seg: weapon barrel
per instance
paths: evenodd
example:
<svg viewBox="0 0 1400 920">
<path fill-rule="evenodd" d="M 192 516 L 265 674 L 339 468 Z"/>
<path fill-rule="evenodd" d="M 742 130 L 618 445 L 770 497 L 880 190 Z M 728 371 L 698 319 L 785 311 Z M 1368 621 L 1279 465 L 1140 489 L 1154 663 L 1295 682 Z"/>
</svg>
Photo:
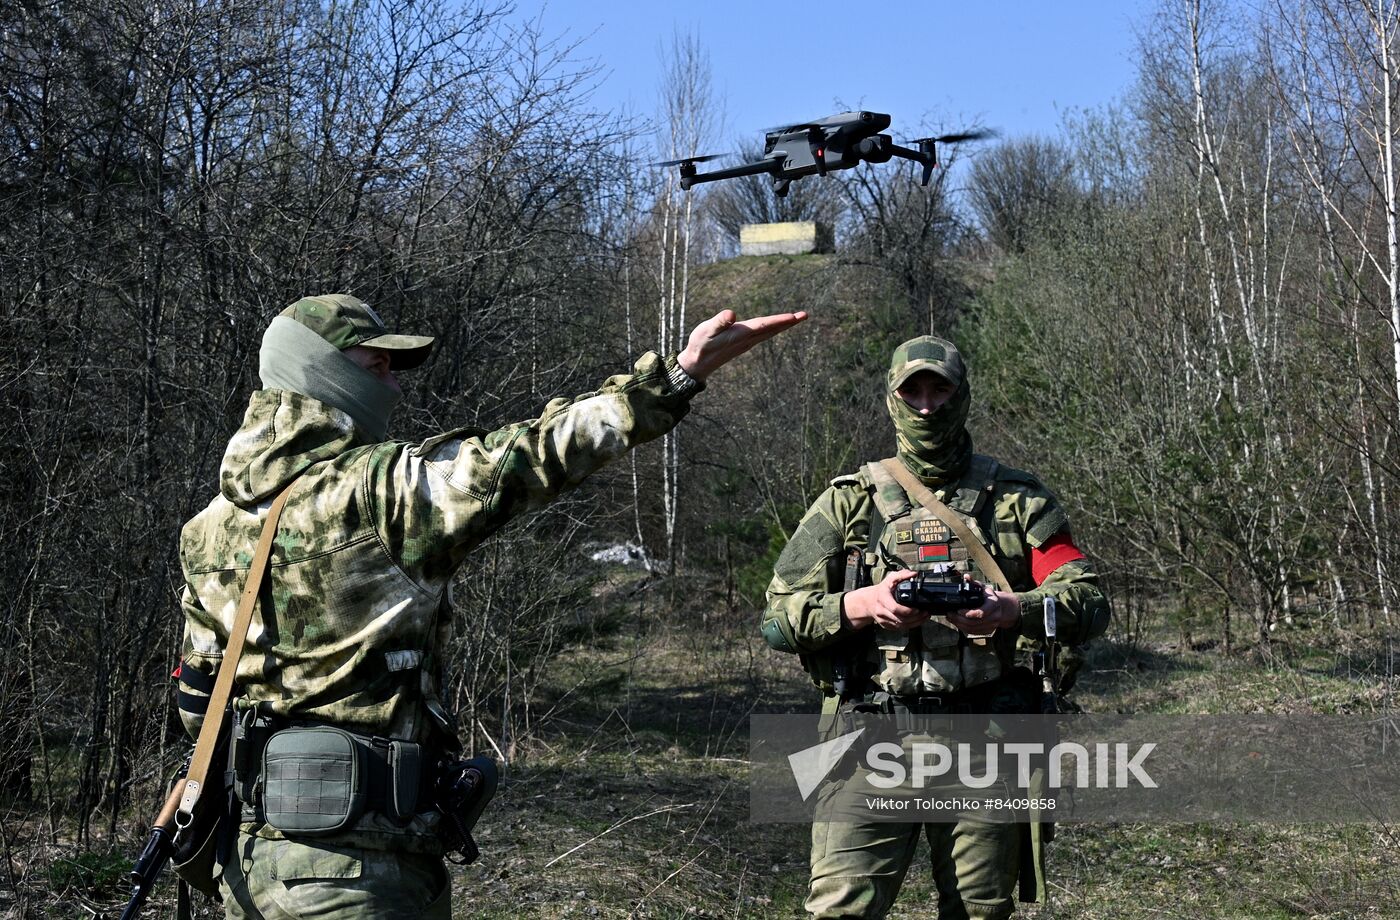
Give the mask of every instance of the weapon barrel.
<svg viewBox="0 0 1400 920">
<path fill-rule="evenodd" d="M 145 846 L 131 872 L 131 879 L 133 886 L 132 895 L 121 916 L 121 920 L 134 920 L 148 898 L 156 880 L 171 856 L 173 836 L 164 828 L 156 825 L 152 830 Z"/>
<path fill-rule="evenodd" d="M 156 819 L 146 843 L 130 874 L 133 890 L 130 899 L 121 915 L 121 920 L 135 920 L 154 886 L 156 880 L 167 864 L 173 852 L 176 827 L 176 815 L 183 796 L 186 780 L 182 777 L 174 786 Z"/>
<path fill-rule="evenodd" d="M 136 920 L 147 899 L 148 892 L 144 889 L 138 889 L 132 893 L 130 900 L 124 909 L 120 916 L 120 920 Z"/>
<path fill-rule="evenodd" d="M 120 920 L 134 920 L 139 914 L 140 907 L 143 906 L 145 898 L 138 893 L 133 893 L 132 897 L 124 909 L 120 916 Z"/>
</svg>

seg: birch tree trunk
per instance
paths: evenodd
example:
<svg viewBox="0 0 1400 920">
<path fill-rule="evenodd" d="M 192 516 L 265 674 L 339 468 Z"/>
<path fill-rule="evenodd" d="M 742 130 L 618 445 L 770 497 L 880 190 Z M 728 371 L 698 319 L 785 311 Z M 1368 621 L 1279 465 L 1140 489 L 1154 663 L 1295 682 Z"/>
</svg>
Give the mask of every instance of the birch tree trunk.
<svg viewBox="0 0 1400 920">
<path fill-rule="evenodd" d="M 670 44 L 668 66 L 661 93 L 664 113 L 662 145 L 672 160 L 700 154 L 713 133 L 715 113 L 708 56 L 694 35 L 676 33 Z M 663 353 L 676 353 L 685 345 L 689 270 L 692 253 L 694 198 L 701 193 L 694 189 L 682 192 L 669 174 L 659 208 L 663 225 L 662 239 L 658 344 Z M 668 572 L 674 574 L 677 567 L 677 525 L 680 509 L 681 442 L 679 429 L 674 429 L 663 437 L 663 515 Z M 675 195 L 684 194 L 684 202 L 676 202 Z"/>
<path fill-rule="evenodd" d="M 1397 244 L 1397 195 L 1394 156 L 1394 126 L 1396 6 L 1382 0 L 1363 6 L 1319 0 L 1279 1 L 1274 19 L 1280 26 L 1267 51 L 1276 98 L 1290 111 L 1289 134 L 1304 183 L 1315 200 L 1342 325 L 1347 328 L 1350 340 L 1348 360 L 1356 366 L 1354 418 L 1357 462 L 1361 475 L 1361 506 L 1354 509 L 1353 520 L 1373 558 L 1370 562 L 1383 623 L 1393 622 L 1389 568 L 1389 527 L 1375 465 L 1383 460 L 1385 437 L 1375 430 L 1374 419 L 1400 421 L 1400 248 Z M 1384 324 L 1390 341 L 1390 379 L 1386 388 L 1367 389 L 1367 344 L 1374 341 L 1374 325 Z M 1382 208 L 1386 237 L 1384 253 L 1372 235 L 1374 206 Z M 1396 398 L 1389 412 L 1375 412 L 1371 397 L 1389 388 Z M 1382 303 L 1376 303 L 1368 293 L 1368 277 L 1379 282 Z M 1364 319 L 1363 305 L 1378 308 L 1373 320 Z"/>
</svg>

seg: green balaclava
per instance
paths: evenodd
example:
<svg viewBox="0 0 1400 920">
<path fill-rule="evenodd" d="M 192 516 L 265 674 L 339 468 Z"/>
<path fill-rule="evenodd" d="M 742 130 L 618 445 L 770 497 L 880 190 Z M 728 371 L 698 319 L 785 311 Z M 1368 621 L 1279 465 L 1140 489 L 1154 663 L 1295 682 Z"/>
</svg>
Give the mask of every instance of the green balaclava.
<svg viewBox="0 0 1400 920">
<path fill-rule="evenodd" d="M 346 412 L 373 442 L 386 438 L 389 419 L 402 395 L 340 352 L 357 344 L 386 350 L 391 354 L 391 369 L 400 370 L 418 366 L 426 359 L 433 343 L 432 337 L 389 334 L 371 307 L 351 295 L 337 294 L 302 298 L 283 310 L 268 327 L 261 344 L 259 374 L 264 388 L 297 392 Z"/>
<path fill-rule="evenodd" d="M 970 405 L 970 392 L 961 355 L 951 342 L 932 336 L 921 336 L 902 343 L 894 352 L 887 377 L 887 408 L 895 427 L 899 459 L 929 485 L 954 480 L 968 468 L 972 454 L 971 438 L 965 427 Z M 908 405 L 897 393 L 898 387 L 913 375 L 925 371 L 933 372 L 956 385 L 956 393 L 942 406 L 925 417 Z"/>
</svg>

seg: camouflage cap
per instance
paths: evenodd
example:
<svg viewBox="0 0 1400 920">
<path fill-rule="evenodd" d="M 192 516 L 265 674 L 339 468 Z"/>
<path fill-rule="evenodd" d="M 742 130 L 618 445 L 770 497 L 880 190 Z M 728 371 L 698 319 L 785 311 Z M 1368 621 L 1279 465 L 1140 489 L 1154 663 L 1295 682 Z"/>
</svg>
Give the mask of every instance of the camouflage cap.
<svg viewBox="0 0 1400 920">
<path fill-rule="evenodd" d="M 889 390 L 896 389 L 913 375 L 922 371 L 930 371 L 950 381 L 955 388 L 961 386 L 965 375 L 965 367 L 958 349 L 949 341 L 933 336 L 921 336 L 905 342 L 896 348 L 892 356 L 888 377 Z"/>
<path fill-rule="evenodd" d="M 391 353 L 391 368 L 397 371 L 421 366 L 430 353 L 435 338 L 428 336 L 390 334 L 377 314 L 364 302 L 346 293 L 305 297 L 288 306 L 280 315 L 290 318 L 309 328 L 340 351 L 355 345 L 384 349 Z"/>
</svg>

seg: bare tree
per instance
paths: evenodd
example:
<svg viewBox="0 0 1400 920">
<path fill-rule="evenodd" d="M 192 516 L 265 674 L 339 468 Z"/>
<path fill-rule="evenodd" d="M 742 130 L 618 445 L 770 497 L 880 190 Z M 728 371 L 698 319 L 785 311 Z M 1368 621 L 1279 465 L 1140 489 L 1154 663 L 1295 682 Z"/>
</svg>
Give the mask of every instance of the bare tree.
<svg viewBox="0 0 1400 920">
<path fill-rule="evenodd" d="M 1392 551 L 1383 493 L 1374 468 L 1381 464 L 1393 475 L 1398 471 L 1385 447 L 1397 432 L 1395 421 L 1400 415 L 1400 258 L 1396 232 L 1395 107 L 1400 84 L 1395 71 L 1397 18 L 1396 7 L 1381 2 L 1359 5 L 1309 0 L 1277 4 L 1265 46 L 1271 82 L 1287 115 L 1287 135 L 1299 165 L 1301 181 L 1315 203 L 1336 303 L 1349 305 L 1341 321 L 1349 331 L 1350 351 L 1360 371 L 1354 384 L 1358 406 L 1354 440 L 1361 477 L 1362 532 L 1370 534 L 1375 584 L 1384 622 L 1391 623 L 1394 589 L 1390 577 Z M 1390 341 L 1386 383 L 1371 374 L 1371 343 L 1378 332 Z M 1389 403 L 1391 410 L 1378 415 L 1384 435 L 1377 438 L 1369 407 Z"/>
<path fill-rule="evenodd" d="M 1046 138 L 1028 137 L 1003 142 L 976 156 L 972 163 L 968 194 L 973 210 L 990 242 L 1005 252 L 1022 252 L 1037 232 L 1050 232 L 1076 199 L 1072 156 L 1063 144 Z"/>
<path fill-rule="evenodd" d="M 967 293 L 952 267 L 952 255 L 964 236 L 964 226 L 950 200 L 946 181 L 954 155 L 950 151 L 928 187 L 919 186 L 918 168 L 907 163 L 857 166 L 842 175 L 841 186 L 850 217 L 844 253 L 849 262 L 877 267 L 896 283 L 904 294 L 918 327 L 934 332 L 947 331 L 956 319 Z"/>
</svg>

